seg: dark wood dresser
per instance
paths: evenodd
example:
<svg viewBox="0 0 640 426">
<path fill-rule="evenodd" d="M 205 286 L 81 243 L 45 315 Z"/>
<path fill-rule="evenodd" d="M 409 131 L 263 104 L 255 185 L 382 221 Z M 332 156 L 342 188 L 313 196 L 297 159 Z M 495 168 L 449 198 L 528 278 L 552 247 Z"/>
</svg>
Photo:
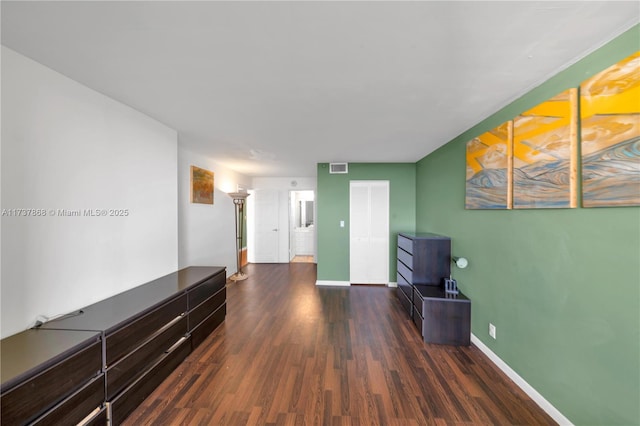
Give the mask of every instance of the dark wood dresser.
<svg viewBox="0 0 640 426">
<path fill-rule="evenodd" d="M 414 285 L 414 291 L 412 320 L 422 335 L 425 342 L 441 344 L 470 346 L 471 301 L 462 293 L 456 295 L 446 294 L 443 287 L 423 285 Z"/>
<path fill-rule="evenodd" d="M 226 270 L 221 267 L 190 267 L 157 279 L 81 309 L 78 314 L 43 324 L 39 329 L 28 330 L 24 333 L 38 333 L 39 336 L 58 333 L 89 333 L 97 338 L 98 369 L 95 371 L 101 375 L 101 405 L 105 407 L 110 424 L 115 425 L 120 424 L 164 379 L 198 345 L 219 325 L 224 321 L 226 314 Z M 5 402 L 4 348 L 14 346 L 12 336 L 2 340 L 3 353 L 2 400 L 2 424 L 5 424 L 4 410 Z M 12 406 L 16 403 L 14 399 L 6 402 Z M 49 363 L 50 359 L 46 358 L 42 365 Z M 99 421 L 91 424 L 104 424 Z"/>
<path fill-rule="evenodd" d="M 101 333 L 85 331 L 47 330 L 30 329 L 2 340 L 0 344 L 0 359 L 2 386 L 0 398 L 1 425 L 43 424 L 76 424 L 92 413 L 97 417 L 99 411 L 104 413 L 104 375 L 102 371 L 102 348 Z"/>
<path fill-rule="evenodd" d="M 457 295 L 445 294 L 442 279 L 450 277 L 451 253 L 451 241 L 449 237 L 428 233 L 400 233 L 398 237 L 397 250 L 397 295 L 401 304 L 420 332 L 425 342 L 430 343 L 457 345 L 470 345 L 470 317 L 471 301 L 461 293 Z"/>
</svg>

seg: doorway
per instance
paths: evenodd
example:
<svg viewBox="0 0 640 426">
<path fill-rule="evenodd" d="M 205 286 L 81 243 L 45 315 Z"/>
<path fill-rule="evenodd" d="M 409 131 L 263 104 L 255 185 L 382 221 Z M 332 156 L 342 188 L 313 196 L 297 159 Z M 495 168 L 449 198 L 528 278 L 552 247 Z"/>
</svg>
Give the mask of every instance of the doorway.
<svg viewBox="0 0 640 426">
<path fill-rule="evenodd" d="M 315 194 L 313 190 L 302 190 L 300 191 L 290 191 L 289 195 L 290 205 L 289 224 L 290 222 L 290 248 L 289 252 L 290 262 L 297 263 L 315 263 Z"/>
<path fill-rule="evenodd" d="M 350 181 L 350 283 L 355 284 L 388 284 L 389 280 L 389 181 Z"/>
<path fill-rule="evenodd" d="M 279 220 L 279 192 L 276 190 L 266 189 L 252 190 L 253 199 L 252 206 L 253 225 L 251 231 L 254 240 L 253 244 L 252 262 L 255 263 L 279 263 L 279 238 L 280 233 Z"/>
</svg>

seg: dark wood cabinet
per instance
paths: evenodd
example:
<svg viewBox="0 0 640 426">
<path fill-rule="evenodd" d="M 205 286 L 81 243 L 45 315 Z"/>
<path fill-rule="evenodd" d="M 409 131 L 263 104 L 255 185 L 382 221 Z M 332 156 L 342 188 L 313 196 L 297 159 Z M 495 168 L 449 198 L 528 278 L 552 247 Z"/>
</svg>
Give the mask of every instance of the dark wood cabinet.
<svg viewBox="0 0 640 426">
<path fill-rule="evenodd" d="M 470 342 L 471 301 L 461 292 L 455 295 L 445 293 L 444 288 L 440 287 L 423 285 L 414 285 L 414 298 L 413 322 L 421 332 L 424 342 L 431 343 L 468 346 Z"/>
<path fill-rule="evenodd" d="M 59 331 L 31 329 L 3 339 L 0 345 L 1 373 L 2 384 L 0 389 L 0 423 L 4 425 L 18 425 L 29 424 L 35 421 L 39 424 L 53 424 L 62 419 L 67 424 L 76 424 L 104 403 L 104 375 L 102 371 L 102 346 L 100 333 L 87 331 Z"/>
<path fill-rule="evenodd" d="M 397 295 L 400 303 L 418 329 L 425 342 L 430 343 L 457 345 L 470 345 L 470 322 L 471 302 L 464 294 L 452 295 L 445 293 L 442 279 L 450 277 L 451 251 L 451 241 L 449 237 L 427 233 L 400 233 L 398 237 L 397 252 Z"/>
<path fill-rule="evenodd" d="M 398 272 L 403 276 L 405 280 L 411 284 L 441 285 L 442 279 L 450 277 L 451 253 L 451 238 L 435 234 L 427 233 L 400 233 L 398 236 Z"/>
<path fill-rule="evenodd" d="M 2 359 L 2 424 L 75 424 L 83 420 L 92 425 L 119 424 L 199 344 L 224 321 L 226 314 L 226 270 L 221 267 L 189 267 L 83 308 L 75 315 L 45 323 L 39 328 L 26 331 L 2 340 L 0 347 Z"/>
<path fill-rule="evenodd" d="M 189 332 L 191 335 L 191 343 L 193 350 L 216 328 L 224 321 L 226 314 L 226 281 L 224 275 L 217 275 L 192 288 L 188 293 L 189 319 Z"/>
</svg>

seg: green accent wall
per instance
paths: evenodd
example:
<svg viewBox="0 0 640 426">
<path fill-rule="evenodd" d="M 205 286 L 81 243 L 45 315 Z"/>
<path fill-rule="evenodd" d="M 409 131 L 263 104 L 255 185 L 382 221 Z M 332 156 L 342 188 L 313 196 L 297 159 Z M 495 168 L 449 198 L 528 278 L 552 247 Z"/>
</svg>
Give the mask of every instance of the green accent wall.
<svg viewBox="0 0 640 426">
<path fill-rule="evenodd" d="M 462 290 L 472 301 L 472 332 L 571 421 L 579 425 L 639 425 L 640 418 L 640 207 L 541 210 L 465 210 L 465 150 L 467 141 L 570 87 L 578 87 L 582 81 L 640 49 L 640 26 L 635 27 L 523 96 L 417 163 L 416 229 L 452 236 L 453 254 L 469 258 L 469 267 L 463 270 L 452 268 Z M 488 336 L 488 322 L 497 326 L 497 340 Z"/>
<path fill-rule="evenodd" d="M 349 281 L 349 196 L 351 180 L 389 180 L 390 205 L 389 218 L 390 240 L 389 281 L 396 282 L 396 241 L 398 232 L 415 231 L 416 195 L 416 163 L 349 163 L 349 174 L 329 174 L 329 165 L 325 162 L 317 165 L 317 265 L 317 280 L 340 281 Z M 341 220 L 345 220 L 345 227 L 341 228 L 339 224 Z"/>
</svg>

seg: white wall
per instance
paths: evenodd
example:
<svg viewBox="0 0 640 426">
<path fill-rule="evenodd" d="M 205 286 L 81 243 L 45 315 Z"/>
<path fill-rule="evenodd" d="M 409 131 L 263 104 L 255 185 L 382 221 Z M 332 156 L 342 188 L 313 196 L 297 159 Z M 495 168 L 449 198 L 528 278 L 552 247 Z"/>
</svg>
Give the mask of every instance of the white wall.
<svg viewBox="0 0 640 426">
<path fill-rule="evenodd" d="M 280 203 L 279 208 L 279 229 L 290 230 L 289 215 L 290 210 L 289 199 L 289 191 L 294 190 L 311 190 L 316 191 L 316 179 L 305 177 L 257 177 L 252 179 L 252 189 L 256 190 L 265 189 L 278 190 Z M 278 262 L 285 263 L 290 262 L 289 253 L 290 238 L 289 233 L 279 232 L 279 245 Z M 249 262 L 254 262 L 252 256 L 254 252 L 253 245 L 253 240 L 250 232 L 248 238 L 248 258 Z M 249 230 L 253 230 L 253 219 L 252 215 L 260 213 L 253 210 L 253 206 L 249 206 L 249 213 L 248 220 Z M 317 246 L 314 251 L 317 253 Z M 317 242 L 317 237 L 313 239 Z"/>
<path fill-rule="evenodd" d="M 45 209 L 47 217 L 19 217 L 3 215 L 1 226 L 1 336 L 5 337 L 33 325 L 37 315 L 53 316 L 74 310 L 176 270 L 178 265 L 177 136 L 175 131 L 140 113 L 57 73 L 2 46 L 2 112 L 1 209 Z M 90 217 L 84 215 L 84 209 L 123 209 L 129 212 L 127 217 Z M 81 210 L 81 217 L 62 217 L 55 211 L 59 209 Z"/>
<path fill-rule="evenodd" d="M 179 161 L 178 165 L 179 183 L 178 191 L 179 201 L 179 268 L 190 266 L 226 266 L 228 276 L 236 272 L 237 267 L 235 247 L 235 208 L 232 200 L 226 193 L 236 191 L 238 184 L 246 188 L 250 185 L 250 178 L 227 169 L 217 164 L 212 160 L 179 147 L 178 155 Z M 214 204 L 210 205 L 190 203 L 189 196 L 190 184 L 190 165 L 206 169 L 214 172 Z"/>
</svg>

